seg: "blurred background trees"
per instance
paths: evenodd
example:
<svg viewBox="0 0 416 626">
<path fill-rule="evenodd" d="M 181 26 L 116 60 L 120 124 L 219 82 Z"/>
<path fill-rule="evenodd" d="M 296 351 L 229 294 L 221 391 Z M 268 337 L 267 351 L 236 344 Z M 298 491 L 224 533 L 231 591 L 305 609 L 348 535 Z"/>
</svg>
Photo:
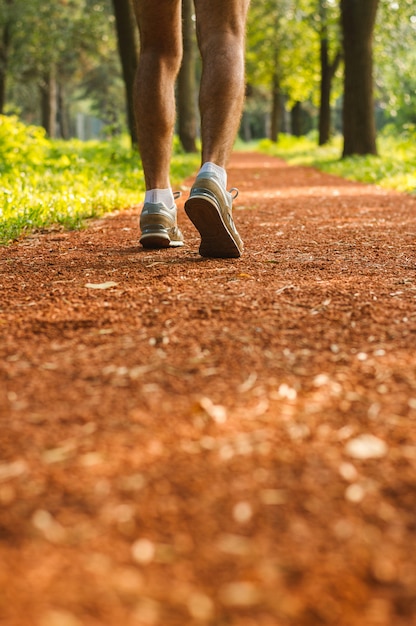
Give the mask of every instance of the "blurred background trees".
<svg viewBox="0 0 416 626">
<path fill-rule="evenodd" d="M 134 86 L 134 82 L 139 53 L 139 47 L 138 32 L 136 27 L 134 11 L 130 0 L 112 0 L 116 26 L 118 48 L 121 64 L 126 96 L 126 101 L 127 121 L 130 137 L 133 145 L 137 143 L 133 104 Z"/>
<path fill-rule="evenodd" d="M 116 37 L 115 20 L 112 6 L 109 0 L 58 0 L 46 3 L 41 0 L 0 0 L 0 85 L 4 85 L 1 112 L 16 113 L 25 121 L 43 125 L 51 137 L 60 136 L 65 138 L 81 132 L 78 115 L 88 112 L 105 126 L 114 131 L 126 126 L 126 103 Z"/>
<path fill-rule="evenodd" d="M 416 74 L 414 70 L 416 63 L 416 8 L 412 0 L 252 0 L 249 15 L 247 38 L 247 97 L 240 133 L 244 141 L 264 137 L 277 141 L 281 132 L 299 135 L 314 131 L 319 144 L 326 143 L 334 132 L 344 132 L 344 154 L 376 152 L 376 131 L 388 123 L 400 128 L 416 123 Z M 44 126 L 51 137 L 87 137 L 94 135 L 108 136 L 127 131 L 135 143 L 132 88 L 138 52 L 138 38 L 130 0 L 57 0 L 47 3 L 37 0 L 0 0 L 0 113 L 17 113 L 22 120 Z M 196 150 L 198 131 L 197 95 L 200 66 L 195 37 L 195 25 L 192 0 L 183 0 L 184 63 L 178 80 L 178 133 L 185 151 Z"/>
</svg>

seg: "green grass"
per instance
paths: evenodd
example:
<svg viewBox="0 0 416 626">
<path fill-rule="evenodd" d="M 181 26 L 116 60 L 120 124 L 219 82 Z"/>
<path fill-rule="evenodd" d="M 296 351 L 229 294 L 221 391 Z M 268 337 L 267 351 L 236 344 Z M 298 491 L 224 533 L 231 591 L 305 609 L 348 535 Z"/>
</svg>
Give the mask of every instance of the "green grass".
<svg viewBox="0 0 416 626">
<path fill-rule="evenodd" d="M 387 129 L 378 136 L 378 147 L 379 155 L 355 156 L 341 159 L 342 147 L 342 139 L 338 137 L 334 139 L 327 145 L 321 147 L 317 146 L 316 134 L 312 133 L 305 137 L 297 138 L 287 135 L 281 135 L 278 142 L 274 143 L 268 140 L 262 140 L 258 145 L 259 150 L 268 154 L 281 157 L 289 163 L 295 165 L 309 165 L 326 172 L 340 176 L 347 179 L 375 184 L 385 188 L 415 194 L 416 190 L 416 127 L 410 125 L 399 135 L 393 134 Z"/>
<path fill-rule="evenodd" d="M 143 172 L 138 154 L 131 150 L 127 137 L 107 141 L 52 141 L 46 138 L 42 129 L 34 126 L 25 126 L 15 118 L 0 116 L 0 244 L 5 244 L 34 230 L 60 226 L 70 230 L 82 227 L 88 218 L 97 217 L 107 212 L 131 206 L 142 200 L 144 189 Z M 176 151 L 172 161 L 171 175 L 172 185 L 176 186 L 198 168 L 199 156 L 181 154 L 175 142 Z"/>
<path fill-rule="evenodd" d="M 144 189 L 143 172 L 139 155 L 130 148 L 127 137 L 106 141 L 50 141 L 39 127 L 24 125 L 14 117 L 0 116 L 0 246 L 36 230 L 57 227 L 72 229 L 84 227 L 87 218 L 98 217 L 107 212 L 135 205 L 142 200 Z M 281 134 L 278 144 L 265 140 L 253 145 L 236 144 L 236 149 L 255 149 L 283 158 L 291 164 L 309 165 L 342 177 L 416 194 L 416 126 L 410 126 L 399 136 L 385 131 L 378 139 L 379 156 L 353 157 L 341 160 L 342 141 L 338 137 L 326 146 L 318 147 L 315 134 L 300 138 Z M 199 155 L 182 154 L 176 139 L 171 171 L 172 186 L 177 186 L 199 166 Z"/>
</svg>

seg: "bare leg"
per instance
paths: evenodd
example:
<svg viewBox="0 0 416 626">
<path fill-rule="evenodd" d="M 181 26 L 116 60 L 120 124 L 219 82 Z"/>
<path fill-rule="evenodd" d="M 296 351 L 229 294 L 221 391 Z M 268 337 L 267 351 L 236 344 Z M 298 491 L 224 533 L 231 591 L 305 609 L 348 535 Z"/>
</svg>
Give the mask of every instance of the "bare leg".
<svg viewBox="0 0 416 626">
<path fill-rule="evenodd" d="M 245 28 L 249 0 L 195 0 L 198 42 L 203 62 L 203 68 L 200 91 L 201 132 L 202 138 L 202 163 L 209 161 L 225 168 L 229 159 L 240 122 L 245 90 L 244 62 Z"/>
<path fill-rule="evenodd" d="M 135 85 L 135 110 L 137 126 L 139 150 L 141 155 L 145 178 L 146 190 L 169 188 L 169 173 L 175 118 L 175 105 L 174 86 L 176 77 L 180 67 L 182 52 L 181 27 L 181 0 L 134 0 L 135 10 L 140 33 L 141 50 Z"/>
<path fill-rule="evenodd" d="M 201 135 L 202 143 L 202 166 L 191 189 L 190 195 L 185 205 L 185 211 L 201 235 L 201 243 L 199 249 L 201 256 L 219 258 L 236 258 L 242 255 L 243 243 L 232 218 L 232 200 L 237 197 L 226 191 L 226 174 L 225 170 L 239 126 L 243 104 L 245 86 L 244 67 L 245 27 L 249 0 L 195 0 L 198 42 L 202 58 L 203 67 L 200 90 Z"/>
</svg>

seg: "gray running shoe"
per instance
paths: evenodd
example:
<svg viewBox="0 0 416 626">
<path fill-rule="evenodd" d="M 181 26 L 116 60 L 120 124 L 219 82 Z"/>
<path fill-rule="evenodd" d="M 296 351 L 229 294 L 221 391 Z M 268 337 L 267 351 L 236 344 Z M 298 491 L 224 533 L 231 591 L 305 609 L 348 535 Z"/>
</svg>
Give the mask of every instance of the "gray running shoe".
<svg viewBox="0 0 416 626">
<path fill-rule="evenodd" d="M 243 243 L 238 233 L 232 218 L 232 201 L 238 196 L 238 190 L 234 188 L 228 192 L 221 185 L 217 177 L 212 172 L 198 175 L 191 189 L 190 196 L 185 205 L 185 210 L 188 216 L 201 235 L 201 241 L 199 252 L 203 257 L 222 258 L 236 258 L 241 256 L 243 249 Z"/>
<path fill-rule="evenodd" d="M 148 202 L 144 204 L 140 217 L 140 228 L 142 233 L 140 238 L 140 242 L 144 248 L 149 248 L 153 249 L 157 248 L 178 247 L 183 245 L 183 235 L 177 225 L 177 208 L 175 203 L 171 208 L 166 207 L 164 203 L 152 203 Z M 174 199 L 176 199 L 182 194 L 179 192 L 174 192 Z"/>
</svg>

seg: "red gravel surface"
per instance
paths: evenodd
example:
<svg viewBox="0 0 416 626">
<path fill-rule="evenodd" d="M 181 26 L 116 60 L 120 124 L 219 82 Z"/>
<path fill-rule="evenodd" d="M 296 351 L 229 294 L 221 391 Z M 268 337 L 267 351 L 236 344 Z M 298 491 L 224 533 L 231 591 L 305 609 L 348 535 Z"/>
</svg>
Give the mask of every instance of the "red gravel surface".
<svg viewBox="0 0 416 626">
<path fill-rule="evenodd" d="M 241 260 L 202 259 L 198 254 L 198 236 L 180 206 L 179 220 L 187 239 L 183 249 L 145 251 L 138 246 L 138 207 L 92 222 L 84 232 L 39 232 L 0 251 L 0 624 L 7 626 L 408 626 L 416 624 L 416 274 L 416 199 L 408 196 L 350 182 L 258 154 L 234 154 L 228 182 L 241 190 L 233 214 L 246 246 Z"/>
</svg>

